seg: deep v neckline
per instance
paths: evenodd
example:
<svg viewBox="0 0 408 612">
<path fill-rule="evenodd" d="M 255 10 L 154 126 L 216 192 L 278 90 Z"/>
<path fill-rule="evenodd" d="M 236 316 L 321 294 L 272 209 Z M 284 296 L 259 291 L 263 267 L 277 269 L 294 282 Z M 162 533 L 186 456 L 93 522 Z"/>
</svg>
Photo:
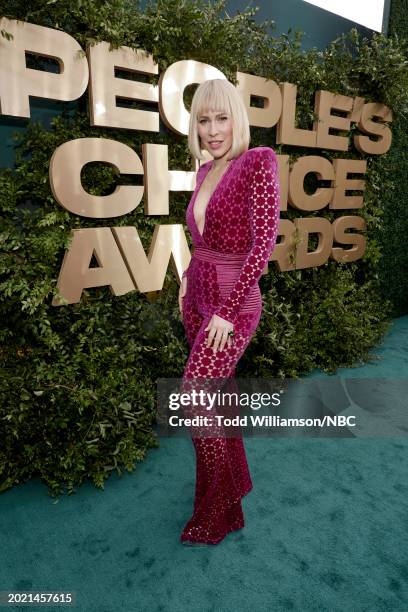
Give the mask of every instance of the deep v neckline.
<svg viewBox="0 0 408 612">
<path fill-rule="evenodd" d="M 209 172 L 213 167 L 214 163 L 214 159 L 208 164 L 208 168 L 199 184 L 198 188 L 195 193 L 192 205 L 192 214 L 194 225 L 199 236 L 201 240 L 205 241 L 203 238 L 206 226 L 206 219 L 207 211 L 212 201 L 226 176 L 229 172 L 236 158 L 233 158 L 230 162 L 227 168 L 221 176 L 217 183 L 215 188 L 211 194 L 208 200 L 204 213 L 204 224 L 202 233 L 200 232 L 196 221 L 194 212 L 196 199 L 203 183 Z"/>
</svg>

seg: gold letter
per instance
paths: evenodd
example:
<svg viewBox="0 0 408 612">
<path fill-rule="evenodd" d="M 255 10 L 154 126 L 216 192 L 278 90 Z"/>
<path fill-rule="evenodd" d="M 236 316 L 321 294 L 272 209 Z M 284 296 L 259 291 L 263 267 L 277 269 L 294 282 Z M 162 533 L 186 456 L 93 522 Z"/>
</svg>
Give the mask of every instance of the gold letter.
<svg viewBox="0 0 408 612">
<path fill-rule="evenodd" d="M 276 261 L 279 271 L 295 270 L 295 264 L 290 259 L 290 253 L 293 248 L 292 238 L 296 230 L 294 223 L 288 219 L 281 219 L 279 225 L 279 237 L 281 237 L 280 242 L 276 244 L 272 253 L 268 261 Z M 267 273 L 268 269 L 268 263 L 263 272 L 263 273 Z"/>
<path fill-rule="evenodd" d="M 110 218 L 119 216 L 129 213 L 137 207 L 143 195 L 144 186 L 117 186 L 113 194 L 106 196 L 91 195 L 84 190 L 81 183 L 81 170 L 86 163 L 97 161 L 108 163 L 124 174 L 143 174 L 142 162 L 136 153 L 129 147 L 121 142 L 100 138 L 80 138 L 63 143 L 55 150 L 51 158 L 49 171 L 51 188 L 54 196 L 60 205 L 69 211 L 81 216 L 93 218 Z"/>
<path fill-rule="evenodd" d="M 282 109 L 282 97 L 280 89 L 278 85 L 275 81 L 261 77 L 241 72 L 237 72 L 237 77 L 238 81 L 237 90 L 240 94 L 246 106 L 250 125 L 259 127 L 270 128 L 276 125 L 280 117 Z M 262 108 L 251 106 L 251 96 L 260 97 L 264 99 L 264 105 Z"/>
<path fill-rule="evenodd" d="M 215 67 L 195 60 L 181 60 L 171 64 L 160 76 L 159 81 L 160 97 L 159 95 L 160 114 L 163 121 L 167 127 L 180 135 L 188 135 L 189 123 L 189 113 L 185 107 L 183 100 L 183 94 L 184 90 L 188 85 L 197 83 L 198 84 L 209 79 L 219 78 L 226 79 L 225 75 Z"/>
<path fill-rule="evenodd" d="M 1 114 L 19 117 L 30 117 L 29 96 L 56 100 L 71 101 L 80 97 L 84 92 L 87 86 L 89 73 L 86 57 L 79 57 L 80 45 L 69 35 L 61 31 L 20 21 L 4 19 L 0 19 L 0 29 L 4 29 L 14 36 L 10 41 L 0 35 L 0 110 Z M 26 67 L 26 51 L 45 57 L 55 58 L 59 63 L 60 73 L 55 73 L 33 69 Z"/>
<path fill-rule="evenodd" d="M 295 127 L 295 118 L 296 104 L 297 86 L 293 84 L 285 82 L 280 85 L 282 93 L 283 112 L 277 128 L 276 141 L 279 144 L 283 144 L 316 148 L 316 131 L 301 129 Z"/>
<path fill-rule="evenodd" d="M 305 156 L 297 159 L 293 166 L 290 176 L 289 189 L 289 201 L 295 208 L 308 211 L 319 210 L 325 207 L 329 202 L 332 196 L 333 191 L 333 187 L 320 187 L 311 195 L 306 194 L 304 190 L 304 182 L 305 176 L 309 173 L 315 173 L 320 180 L 334 181 L 334 170 L 330 161 L 324 157 L 314 156 Z"/>
<path fill-rule="evenodd" d="M 366 160 L 340 159 L 334 159 L 333 162 L 335 174 L 335 187 L 332 199 L 330 205 L 330 209 L 340 209 L 361 208 L 363 205 L 363 196 L 357 195 L 346 195 L 346 190 L 356 190 L 363 191 L 365 188 L 365 181 L 360 179 L 351 179 L 347 178 L 348 173 L 352 173 L 365 174 L 367 164 Z"/>
<path fill-rule="evenodd" d="M 144 214 L 149 215 L 169 215 L 169 191 L 193 191 L 196 183 L 196 171 L 168 170 L 168 145 L 154 144 L 148 143 L 142 145 L 143 164 L 145 177 Z"/>
<path fill-rule="evenodd" d="M 134 73 L 158 74 L 158 66 L 153 60 L 152 56 L 140 49 L 136 51 L 125 46 L 109 51 L 109 43 L 101 42 L 88 48 L 89 63 L 91 75 L 90 102 L 91 118 L 91 125 L 107 126 L 128 129 L 159 132 L 159 113 L 155 111 L 149 111 L 132 108 L 118 107 L 116 103 L 118 96 L 130 100 L 158 102 L 158 86 L 134 80 L 115 77 L 115 68 L 122 68 Z"/>
<path fill-rule="evenodd" d="M 301 241 L 297 248 L 296 255 L 296 269 L 300 269 L 319 266 L 324 264 L 330 256 L 333 242 L 333 229 L 329 219 L 315 217 L 313 218 L 303 218 L 295 219 L 295 224 L 301 235 Z M 319 237 L 318 244 L 314 252 L 308 252 L 309 236 L 310 233 L 317 233 Z"/>
<path fill-rule="evenodd" d="M 393 118 L 391 109 L 385 105 L 373 102 L 365 104 L 362 111 L 361 118 L 358 123 L 358 127 L 363 133 L 373 135 L 379 136 L 378 140 L 372 140 L 366 136 L 358 135 L 354 136 L 354 143 L 357 149 L 362 153 L 375 154 L 382 154 L 388 151 L 391 145 L 392 135 L 390 128 L 384 122 L 391 122 Z M 372 121 L 373 117 L 381 118 L 382 122 Z"/>
<path fill-rule="evenodd" d="M 173 269 L 177 275 L 180 282 L 182 271 L 187 268 L 190 258 L 190 253 L 182 225 L 155 225 L 151 246 L 147 258 L 135 226 L 112 228 L 122 252 L 123 257 L 127 264 L 132 276 L 135 286 L 143 293 L 157 291 L 162 289 L 168 265 L 170 259 Z"/>
<path fill-rule="evenodd" d="M 354 107 L 354 98 L 337 94 L 322 90 L 320 90 L 316 93 L 315 102 L 315 112 L 318 116 L 318 120 L 315 120 L 314 127 L 317 131 L 317 146 L 321 148 L 348 151 L 348 136 L 340 136 L 328 134 L 330 129 L 334 129 L 349 132 L 351 121 L 351 113 Z M 335 116 L 330 113 L 332 109 L 348 112 L 348 117 Z"/>
<path fill-rule="evenodd" d="M 79 303 L 83 288 L 89 288 L 109 285 L 112 294 L 116 296 L 125 294 L 135 289 L 110 228 L 88 228 L 71 231 L 72 241 L 69 249 L 65 253 L 58 280 L 57 286 L 61 294 L 70 303 Z M 93 254 L 94 253 L 100 267 L 89 267 Z M 52 300 L 52 306 L 62 305 L 57 297 Z"/>
<path fill-rule="evenodd" d="M 331 258 L 338 262 L 351 262 L 359 259 L 364 255 L 366 243 L 366 239 L 363 235 L 351 233 L 346 233 L 345 230 L 350 229 L 366 230 L 366 224 L 364 219 L 358 216 L 352 216 L 344 216 L 336 219 L 333 224 L 334 238 L 335 241 L 341 244 L 348 244 L 355 245 L 350 249 L 345 249 L 337 247 L 332 247 Z"/>
</svg>

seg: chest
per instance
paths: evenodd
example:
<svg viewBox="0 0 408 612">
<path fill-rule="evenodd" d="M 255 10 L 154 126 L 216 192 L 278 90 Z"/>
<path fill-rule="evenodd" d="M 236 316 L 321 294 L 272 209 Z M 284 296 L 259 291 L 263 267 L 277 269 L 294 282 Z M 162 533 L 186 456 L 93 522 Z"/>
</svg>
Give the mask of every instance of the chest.
<svg viewBox="0 0 408 612">
<path fill-rule="evenodd" d="M 252 239 L 252 234 L 249 213 L 249 203 L 246 193 L 246 186 L 245 177 L 239 172 L 235 174 L 232 168 L 228 173 L 228 177 L 224 175 L 210 181 L 211 176 L 207 174 L 199 183 L 187 211 L 187 224 L 195 242 L 195 238 L 202 240 L 205 232 L 205 242 L 208 247 L 224 252 L 242 252 L 246 253 L 249 249 Z"/>
<path fill-rule="evenodd" d="M 206 175 L 200 186 L 195 198 L 193 213 L 196 224 L 199 229 L 200 233 L 202 233 L 205 223 L 206 210 L 213 197 L 221 186 L 222 179 L 227 170 L 226 168 L 222 173 L 212 174 L 210 173 Z"/>
<path fill-rule="evenodd" d="M 215 190 L 217 185 L 213 183 L 207 182 L 205 179 L 199 190 L 195 199 L 194 206 L 194 215 L 196 223 L 202 231 L 202 226 L 204 225 L 204 221 L 207 207 L 210 200 Z"/>
</svg>

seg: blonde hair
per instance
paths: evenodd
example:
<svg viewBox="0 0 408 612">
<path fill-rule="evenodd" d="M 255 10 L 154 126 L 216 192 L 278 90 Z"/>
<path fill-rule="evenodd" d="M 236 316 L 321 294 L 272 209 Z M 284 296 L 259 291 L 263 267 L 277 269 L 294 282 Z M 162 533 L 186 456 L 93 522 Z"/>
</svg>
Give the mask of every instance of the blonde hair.
<svg viewBox="0 0 408 612">
<path fill-rule="evenodd" d="M 210 110 L 217 112 L 226 112 L 231 118 L 233 126 L 233 135 L 231 148 L 226 159 L 231 160 L 247 150 L 248 150 L 250 139 L 250 133 L 248 116 L 246 108 L 242 99 L 234 85 L 227 80 L 218 78 L 204 81 L 197 88 L 193 97 L 191 107 L 188 140 L 188 144 L 191 154 L 197 159 L 202 160 L 206 159 L 201 152 L 200 141 L 197 124 L 199 116 Z"/>
</svg>

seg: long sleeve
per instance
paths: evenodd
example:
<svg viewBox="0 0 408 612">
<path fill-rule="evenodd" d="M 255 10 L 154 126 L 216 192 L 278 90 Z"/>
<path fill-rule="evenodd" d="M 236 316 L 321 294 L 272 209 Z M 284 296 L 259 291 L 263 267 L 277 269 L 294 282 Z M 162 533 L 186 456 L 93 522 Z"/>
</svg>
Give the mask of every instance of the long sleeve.
<svg viewBox="0 0 408 612">
<path fill-rule="evenodd" d="M 253 239 L 252 245 L 238 276 L 236 283 L 223 303 L 215 310 L 215 314 L 234 324 L 237 316 L 244 302 L 252 287 L 259 279 L 266 264 L 275 246 L 278 233 L 280 214 L 280 193 L 277 166 L 277 160 L 275 152 L 270 147 L 259 147 L 247 158 L 250 165 L 249 178 L 250 183 L 248 194 L 249 214 Z"/>
</svg>

